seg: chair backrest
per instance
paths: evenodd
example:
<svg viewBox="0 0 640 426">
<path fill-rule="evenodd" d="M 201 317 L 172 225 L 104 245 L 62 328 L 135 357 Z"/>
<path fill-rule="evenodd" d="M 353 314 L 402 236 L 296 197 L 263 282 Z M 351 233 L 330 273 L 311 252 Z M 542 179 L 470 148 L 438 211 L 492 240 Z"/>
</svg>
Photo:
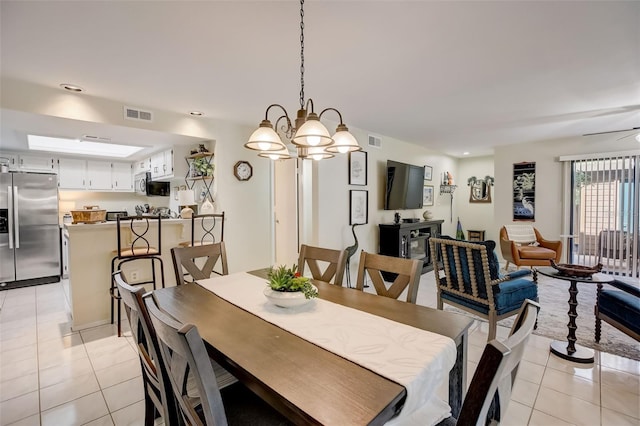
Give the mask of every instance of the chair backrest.
<svg viewBox="0 0 640 426">
<path fill-rule="evenodd" d="M 184 247 L 173 247 L 171 251 L 176 278 L 176 284 L 181 286 L 185 281 L 185 271 L 194 280 L 205 279 L 210 277 L 212 273 L 220 275 L 228 275 L 228 267 L 226 251 L 224 242 L 219 242 L 200 246 Z M 221 271 L 213 271 L 219 261 Z"/>
<path fill-rule="evenodd" d="M 132 334 L 138 347 L 138 352 L 140 359 L 145 386 L 153 386 L 153 391 L 145 390 L 165 419 L 165 424 L 173 424 L 178 421 L 177 411 L 172 387 L 168 376 L 161 366 L 161 354 L 156 334 L 145 304 L 143 300 L 144 288 L 130 286 L 124 280 L 119 270 L 114 275 L 114 279 L 118 288 L 119 294 L 125 306 L 125 311 L 129 321 Z"/>
<path fill-rule="evenodd" d="M 117 216 L 117 243 L 118 257 L 128 256 L 151 255 L 161 255 L 161 217 L 159 216 Z M 157 232 L 155 239 L 150 230 L 152 224 L 155 224 Z M 123 235 L 127 233 L 127 238 Z"/>
<path fill-rule="evenodd" d="M 494 241 L 471 242 L 452 239 L 447 236 L 433 237 L 429 239 L 431 254 L 434 259 L 441 259 L 441 262 L 434 262 L 434 271 L 436 278 L 436 283 L 440 289 L 445 287 L 447 291 L 471 296 L 478 301 L 488 301 L 493 304 L 492 286 L 499 278 L 499 265 L 497 257 L 494 251 L 496 245 Z M 446 276 L 440 277 L 441 268 Z"/>
<path fill-rule="evenodd" d="M 178 404 L 179 411 L 185 423 L 189 425 L 227 425 L 226 415 L 214 371 L 203 341 L 194 325 L 190 324 L 183 324 L 160 310 L 152 293 L 144 299 L 157 334 L 162 357 L 163 365 L 167 372 Z M 190 385 L 188 394 L 187 387 L 187 381 L 191 377 L 196 386 L 197 395 L 193 394 L 194 390 Z M 194 408 L 194 397 L 200 398 L 201 411 Z"/>
<path fill-rule="evenodd" d="M 507 240 L 512 241 L 519 244 L 526 245 L 537 242 L 539 238 L 538 239 L 538 234 L 533 226 L 529 224 L 519 224 L 515 225 L 506 225 L 500 230 L 504 229 L 504 233 L 501 232 L 501 238 L 505 235 Z"/>
<path fill-rule="evenodd" d="M 378 295 L 398 299 L 404 290 L 408 288 L 406 301 L 412 303 L 416 303 L 418 287 L 422 269 L 422 262 L 416 259 L 408 259 L 377 254 L 368 253 L 363 250 L 361 253 L 356 284 L 356 289 L 363 290 L 364 286 L 365 276 L 368 274 Z M 392 285 L 388 286 L 385 283 L 385 275 L 389 280 L 393 279 Z"/>
<path fill-rule="evenodd" d="M 522 359 L 527 341 L 534 328 L 540 306 L 536 303 L 527 299 L 523 304 L 514 323 L 509 336 L 503 343 L 493 339 L 486 345 L 465 397 L 457 423 L 461 425 L 481 425 L 490 424 L 486 421 L 493 419 L 499 422 L 504 416 L 508 405 L 520 362 Z"/>
<path fill-rule="evenodd" d="M 191 246 L 210 244 L 217 242 L 222 242 L 224 239 L 224 221 L 225 213 L 223 212 L 219 214 L 202 214 L 192 215 L 191 222 Z M 200 237 L 196 237 L 196 230 L 203 232 Z M 217 240 L 216 237 L 217 233 L 219 236 Z"/>
<path fill-rule="evenodd" d="M 326 282 L 330 282 L 335 278 L 332 284 L 342 286 L 346 261 L 346 251 L 309 246 L 305 244 L 301 245 L 298 263 L 298 272 L 303 276 L 305 271 L 305 265 L 308 265 L 310 271 L 313 278 L 319 280 Z"/>
</svg>

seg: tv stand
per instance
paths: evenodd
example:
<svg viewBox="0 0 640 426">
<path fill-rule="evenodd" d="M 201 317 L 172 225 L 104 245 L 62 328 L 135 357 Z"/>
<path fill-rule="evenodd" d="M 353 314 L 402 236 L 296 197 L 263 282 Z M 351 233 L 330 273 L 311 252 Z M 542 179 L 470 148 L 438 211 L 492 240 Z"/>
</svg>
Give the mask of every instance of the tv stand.
<svg viewBox="0 0 640 426">
<path fill-rule="evenodd" d="M 412 223 L 403 222 L 399 223 L 379 224 L 380 236 L 380 254 L 396 257 L 421 260 L 423 264 L 422 273 L 433 270 L 433 260 L 430 253 L 429 242 L 430 237 L 439 237 L 441 234 L 441 228 L 444 220 L 432 220 L 430 221 L 420 221 Z M 389 276 L 392 280 L 395 277 Z M 385 275 L 384 279 L 389 279 Z"/>
</svg>

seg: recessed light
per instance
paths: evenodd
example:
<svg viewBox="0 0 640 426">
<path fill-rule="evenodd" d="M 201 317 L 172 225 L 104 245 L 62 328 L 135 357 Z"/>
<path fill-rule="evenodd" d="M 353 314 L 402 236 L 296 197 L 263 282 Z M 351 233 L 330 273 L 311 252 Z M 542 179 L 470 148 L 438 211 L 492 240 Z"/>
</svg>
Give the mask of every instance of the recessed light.
<svg viewBox="0 0 640 426">
<path fill-rule="evenodd" d="M 62 88 L 69 91 L 76 92 L 83 92 L 84 90 L 82 87 L 75 85 L 67 83 L 63 83 L 59 85 Z"/>
<path fill-rule="evenodd" d="M 200 111 L 192 111 L 188 113 L 191 115 L 194 116 L 204 116 L 204 113 Z"/>
<path fill-rule="evenodd" d="M 466 156 L 470 154 L 468 151 L 466 151 L 462 153 L 464 154 L 462 155 Z"/>
<path fill-rule="evenodd" d="M 640 133 L 635 136 L 636 141 L 640 142 Z"/>
</svg>

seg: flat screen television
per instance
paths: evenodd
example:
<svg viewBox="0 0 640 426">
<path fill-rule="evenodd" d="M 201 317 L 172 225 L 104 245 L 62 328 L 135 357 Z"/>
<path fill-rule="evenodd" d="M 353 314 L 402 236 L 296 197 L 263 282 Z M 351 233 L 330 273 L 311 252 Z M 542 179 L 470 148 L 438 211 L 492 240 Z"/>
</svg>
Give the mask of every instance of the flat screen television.
<svg viewBox="0 0 640 426">
<path fill-rule="evenodd" d="M 387 169 L 386 182 L 385 201 L 384 210 L 391 210 L 418 209 L 423 208 L 424 166 L 420 166 L 412 165 L 390 160 L 387 160 Z"/>
</svg>

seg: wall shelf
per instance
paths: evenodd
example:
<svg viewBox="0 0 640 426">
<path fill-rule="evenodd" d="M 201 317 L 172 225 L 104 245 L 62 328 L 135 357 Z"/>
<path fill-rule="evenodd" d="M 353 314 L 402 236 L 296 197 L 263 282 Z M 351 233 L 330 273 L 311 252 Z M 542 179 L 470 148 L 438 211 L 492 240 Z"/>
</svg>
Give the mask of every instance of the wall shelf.
<svg viewBox="0 0 640 426">
<path fill-rule="evenodd" d="M 208 165 L 213 166 L 212 162 L 214 157 L 214 153 L 206 151 L 204 152 L 200 152 L 186 156 L 185 159 L 188 165 L 188 170 L 185 178 L 185 182 L 188 189 L 193 189 L 197 182 L 202 182 L 204 187 L 205 198 L 212 202 L 214 201 L 211 193 L 211 189 L 214 179 L 214 175 L 201 176 L 203 175 L 195 175 L 196 172 L 193 166 L 194 161 L 205 158 Z"/>
</svg>

